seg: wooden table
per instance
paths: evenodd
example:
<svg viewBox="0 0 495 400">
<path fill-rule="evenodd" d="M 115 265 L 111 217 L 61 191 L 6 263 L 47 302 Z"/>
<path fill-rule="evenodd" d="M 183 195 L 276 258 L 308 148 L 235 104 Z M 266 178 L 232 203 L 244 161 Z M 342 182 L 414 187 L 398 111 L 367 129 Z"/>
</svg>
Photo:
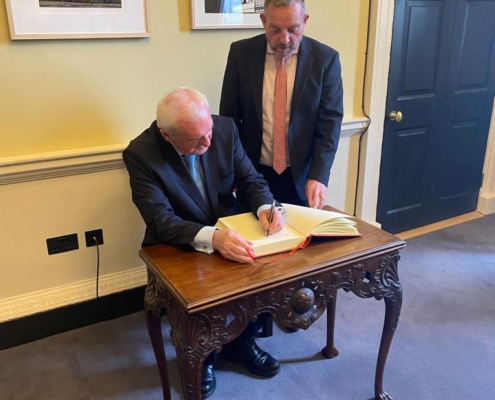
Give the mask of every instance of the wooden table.
<svg viewBox="0 0 495 400">
<path fill-rule="evenodd" d="M 405 246 L 405 242 L 390 234 L 362 221 L 358 221 L 358 229 L 363 235 L 357 238 L 339 239 L 314 239 L 308 247 L 297 251 L 290 257 L 266 266 L 246 265 L 225 260 L 218 254 L 208 255 L 197 252 L 188 252 L 165 245 L 159 245 L 142 249 L 139 254 L 148 267 L 148 283 L 145 296 L 145 307 L 148 329 L 161 377 L 164 400 L 171 400 L 171 395 L 160 321 L 162 308 L 166 309 L 171 328 L 171 338 L 176 350 L 185 400 L 200 400 L 200 382 L 202 365 L 209 352 L 218 351 L 242 332 L 250 320 L 255 320 L 258 313 L 269 312 L 283 325 L 289 327 L 307 329 L 328 309 L 326 346 L 321 351 L 326 358 L 334 358 L 338 353 L 334 346 L 334 329 L 336 296 L 339 289 L 352 292 L 361 298 L 385 299 L 385 318 L 377 362 L 375 378 L 375 400 L 392 399 L 382 388 L 384 369 L 389 350 L 399 319 L 402 302 L 402 289 L 398 274 L 399 250 Z M 271 257 L 260 258 L 263 262 Z"/>
</svg>

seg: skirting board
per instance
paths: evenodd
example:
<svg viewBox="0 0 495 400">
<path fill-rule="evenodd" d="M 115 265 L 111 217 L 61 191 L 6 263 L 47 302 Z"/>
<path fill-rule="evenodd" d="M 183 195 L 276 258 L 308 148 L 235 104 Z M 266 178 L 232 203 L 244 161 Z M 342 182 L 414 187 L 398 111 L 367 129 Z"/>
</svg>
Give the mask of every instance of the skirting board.
<svg viewBox="0 0 495 400">
<path fill-rule="evenodd" d="M 5 300 L 0 300 L 0 323 L 6 321 L 15 319 L 65 306 L 82 302 L 96 298 L 96 278 L 83 281 L 56 288 L 34 292 L 19 296 L 9 298 Z M 136 268 L 121 272 L 106 275 L 99 277 L 99 295 L 104 296 L 146 285 L 147 281 L 146 266 Z"/>
<path fill-rule="evenodd" d="M 140 287 L 78 303 L 48 311 L 0 323 L 0 350 L 6 349 L 42 339 L 60 333 L 69 331 L 130 314 L 143 311 L 144 305 L 145 286 Z M 143 326 L 145 319 L 143 314 Z"/>
</svg>

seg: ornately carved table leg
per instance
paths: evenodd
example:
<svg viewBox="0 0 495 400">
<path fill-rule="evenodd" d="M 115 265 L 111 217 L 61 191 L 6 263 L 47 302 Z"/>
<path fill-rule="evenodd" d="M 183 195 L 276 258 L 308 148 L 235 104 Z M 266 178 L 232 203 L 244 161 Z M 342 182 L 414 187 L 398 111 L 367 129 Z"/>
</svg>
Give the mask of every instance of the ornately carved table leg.
<svg viewBox="0 0 495 400">
<path fill-rule="evenodd" d="M 334 343 L 335 319 L 336 312 L 337 292 L 335 292 L 333 296 L 329 297 L 327 301 L 327 339 L 326 346 L 322 350 L 322 355 L 326 358 L 331 359 L 336 357 L 339 353 L 337 349 L 335 348 Z"/>
<path fill-rule="evenodd" d="M 151 341 L 159 372 L 162 384 L 163 398 L 165 400 L 171 400 L 170 386 L 167 367 L 166 357 L 164 349 L 161 325 L 161 317 L 150 310 L 146 310 L 145 312 L 149 336 Z"/>
<path fill-rule="evenodd" d="M 201 385 L 200 381 L 201 377 L 201 371 L 203 363 L 203 359 L 190 353 L 177 351 L 180 374 L 182 381 L 183 392 L 185 400 L 201 400 Z"/>
<path fill-rule="evenodd" d="M 381 296 L 385 302 L 385 317 L 383 329 L 377 362 L 375 378 L 375 400 L 392 400 L 391 396 L 383 390 L 383 380 L 384 370 L 388 354 L 398 323 L 400 315 L 402 303 L 402 287 L 398 275 L 398 266 L 399 254 L 393 256 L 384 258 L 381 263 L 382 268 L 374 272 L 374 280 L 379 283 L 376 287 L 375 298 L 380 299 Z"/>
<path fill-rule="evenodd" d="M 385 365 L 398 321 L 402 302 L 402 294 L 400 290 L 395 296 L 395 299 L 389 298 L 384 298 L 386 307 L 385 318 L 382 336 L 378 355 L 375 378 L 375 400 L 392 400 L 391 396 L 383 390 L 383 378 Z"/>
<path fill-rule="evenodd" d="M 145 292 L 144 306 L 148 332 L 153 349 L 160 375 L 164 400 L 171 400 L 171 395 L 169 378 L 168 373 L 161 326 L 161 311 L 162 307 L 161 294 L 161 288 L 156 279 L 156 276 L 148 270 L 148 283 Z"/>
</svg>

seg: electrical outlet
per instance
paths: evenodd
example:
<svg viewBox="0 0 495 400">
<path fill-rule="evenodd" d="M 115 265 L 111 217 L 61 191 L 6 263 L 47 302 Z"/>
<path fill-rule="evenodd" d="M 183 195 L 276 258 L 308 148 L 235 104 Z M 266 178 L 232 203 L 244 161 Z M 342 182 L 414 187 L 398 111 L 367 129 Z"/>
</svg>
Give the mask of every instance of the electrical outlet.
<svg viewBox="0 0 495 400">
<path fill-rule="evenodd" d="M 103 238 L 103 234 L 102 229 L 98 229 L 94 230 L 85 232 L 86 246 L 87 247 L 95 246 L 96 244 L 100 245 L 104 244 Z"/>
<path fill-rule="evenodd" d="M 76 250 L 79 248 L 78 242 L 78 238 L 76 233 L 72 234 L 56 237 L 46 239 L 47 244 L 48 254 L 51 255 L 69 251 Z"/>
</svg>

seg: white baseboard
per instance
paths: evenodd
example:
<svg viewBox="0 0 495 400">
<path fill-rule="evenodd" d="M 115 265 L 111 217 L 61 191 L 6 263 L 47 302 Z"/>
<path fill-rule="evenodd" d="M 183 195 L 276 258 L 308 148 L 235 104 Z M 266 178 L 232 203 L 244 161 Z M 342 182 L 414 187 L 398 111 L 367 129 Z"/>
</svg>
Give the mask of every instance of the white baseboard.
<svg viewBox="0 0 495 400">
<path fill-rule="evenodd" d="M 479 198 L 477 211 L 485 215 L 491 214 L 495 213 L 495 194 L 489 195 L 490 194 L 483 195 L 485 194 L 481 194 Z"/>
<path fill-rule="evenodd" d="M 0 322 L 11 320 L 30 315 L 89 300 L 95 299 L 96 296 L 95 279 L 89 279 L 80 282 L 51 289 L 34 292 L 0 301 Z M 142 266 L 137 268 L 103 276 L 99 280 L 99 295 L 103 296 L 146 285 L 147 281 L 146 267 Z"/>
</svg>

